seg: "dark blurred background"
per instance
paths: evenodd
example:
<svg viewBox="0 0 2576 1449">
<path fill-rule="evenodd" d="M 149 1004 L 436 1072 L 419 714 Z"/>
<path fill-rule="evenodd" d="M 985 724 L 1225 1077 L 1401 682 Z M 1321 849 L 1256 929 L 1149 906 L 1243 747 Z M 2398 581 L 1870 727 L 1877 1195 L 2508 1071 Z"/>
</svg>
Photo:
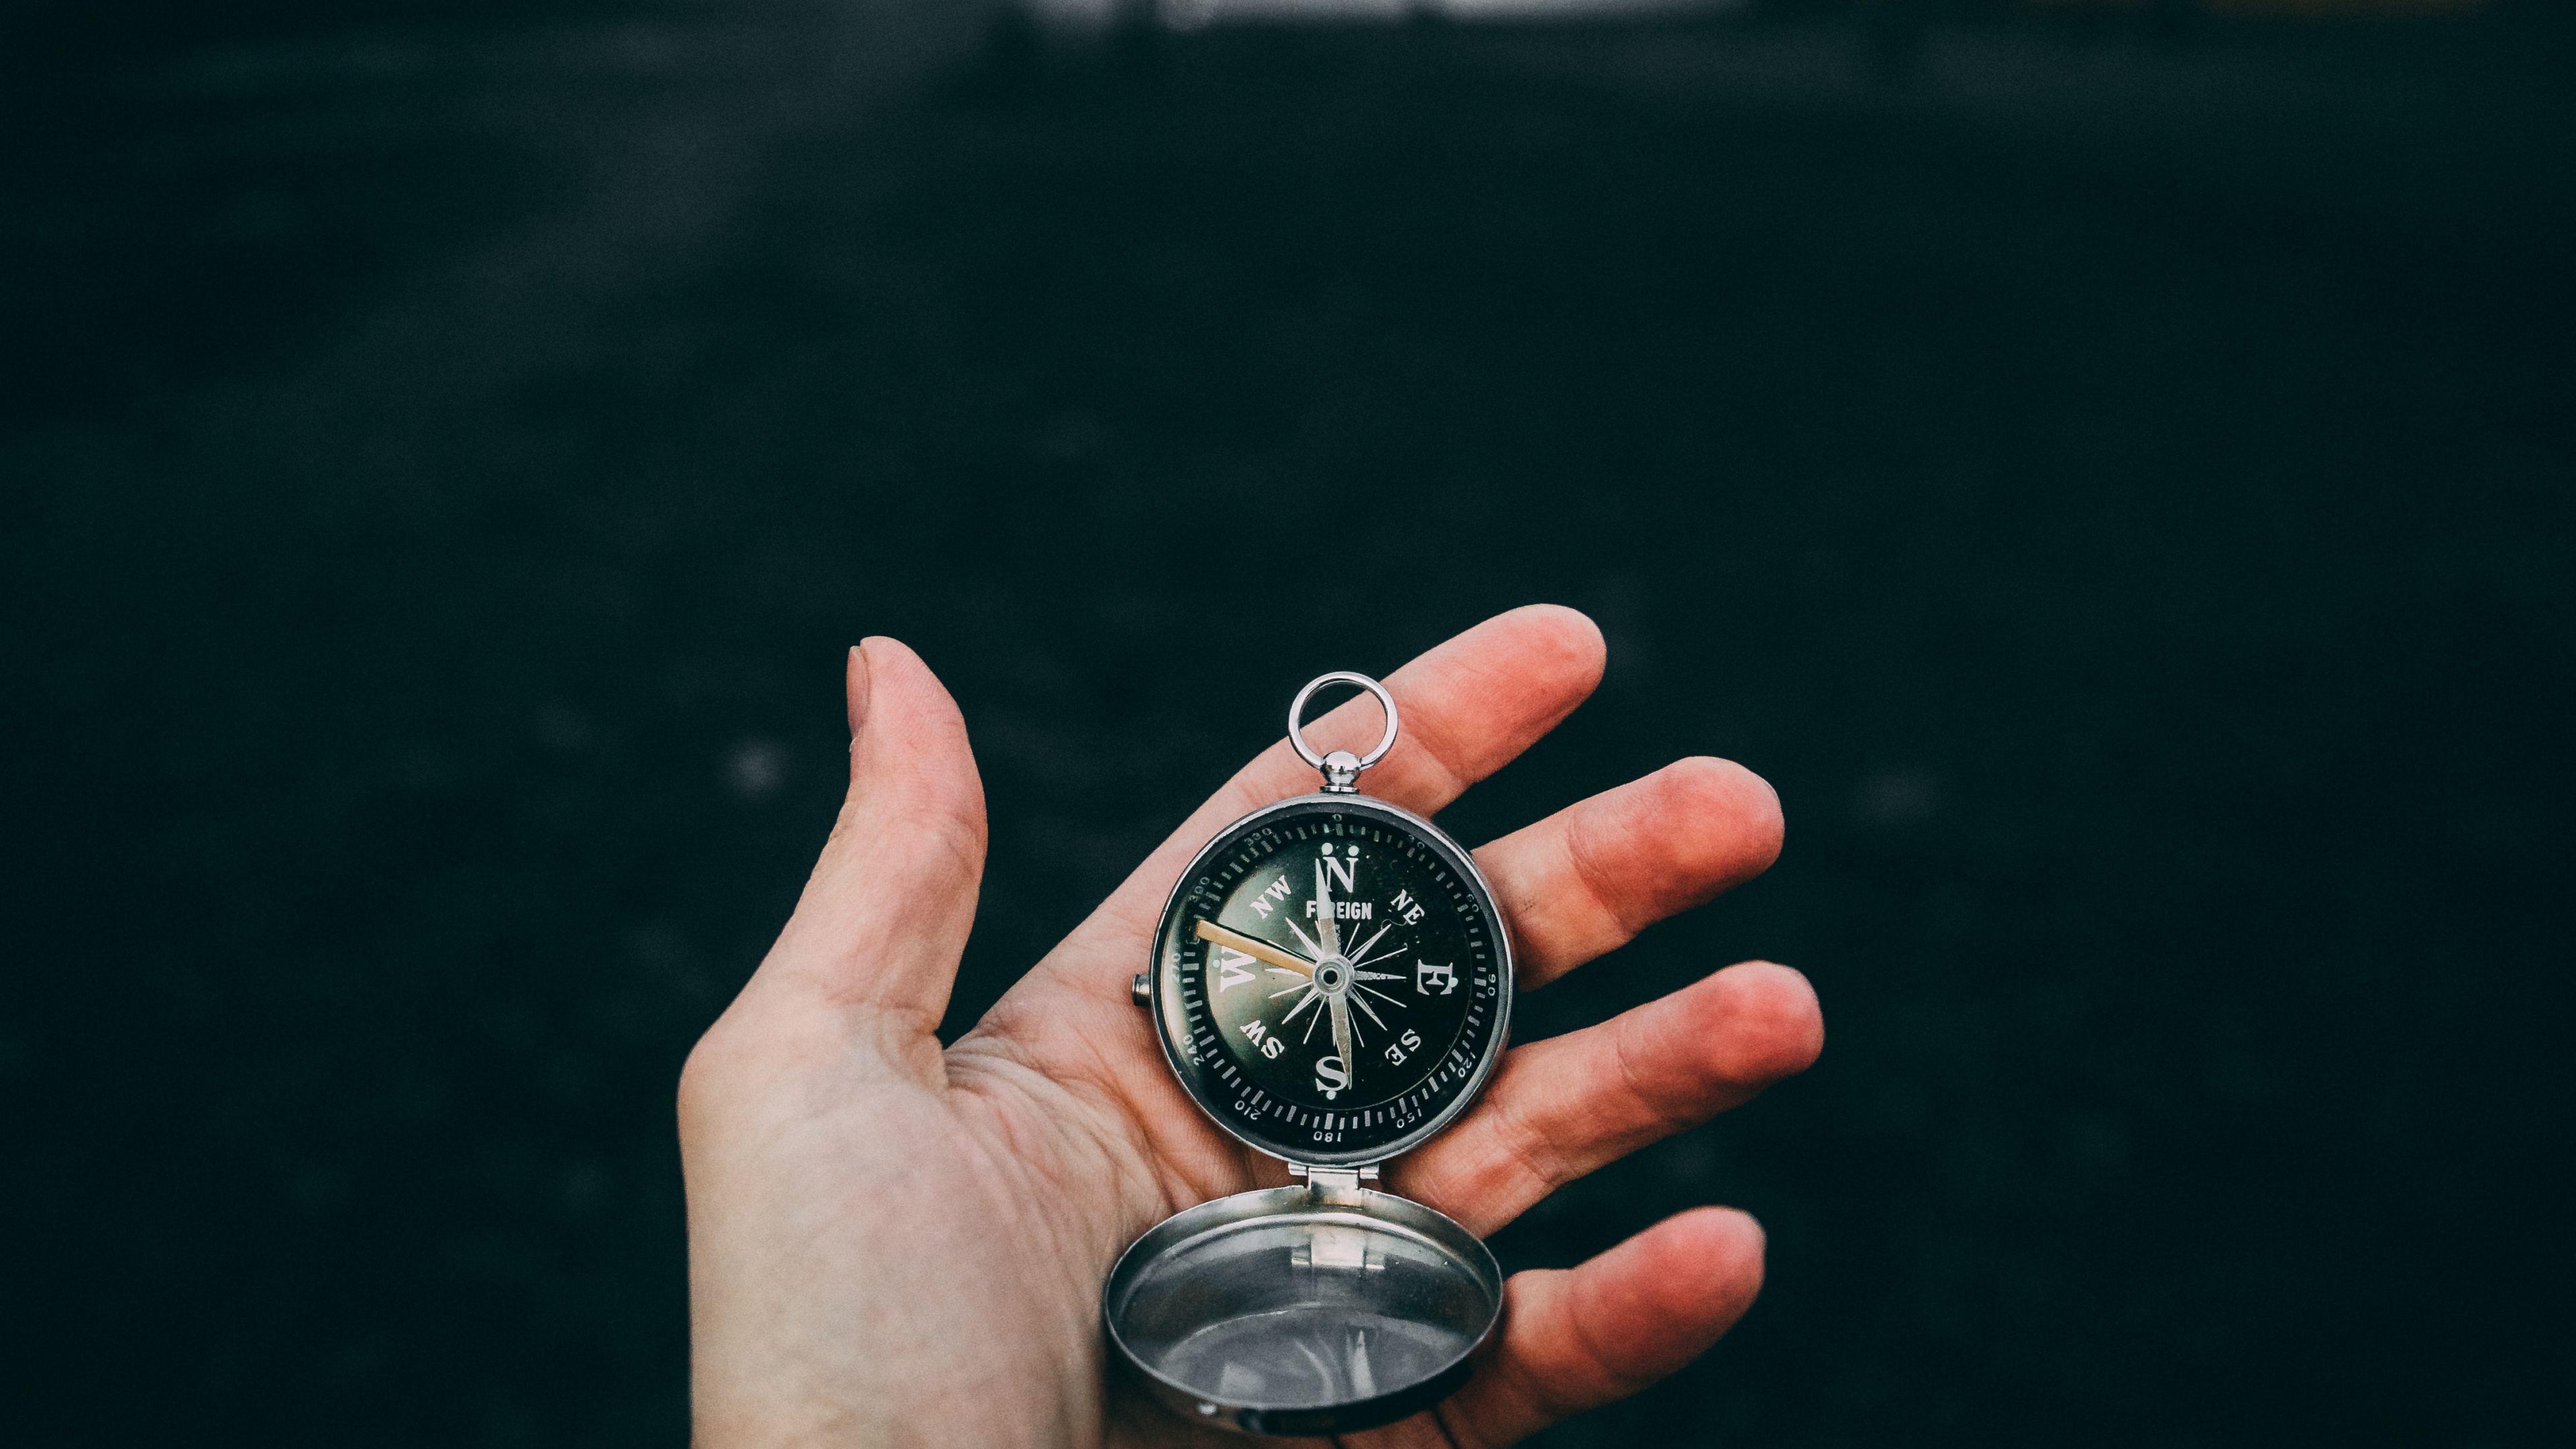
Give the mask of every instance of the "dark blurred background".
<svg viewBox="0 0 2576 1449">
<path fill-rule="evenodd" d="M 1693 751 L 1737 757 L 1779 785 L 1791 831 L 1771 875 L 1529 1001 L 1525 1037 L 1575 1028 L 1752 954 L 1801 965 L 1826 1001 L 1832 1040 L 1811 1075 L 1565 1191 L 1497 1239 L 1510 1266 L 1570 1264 L 1691 1203 L 1745 1204 L 1773 1233 L 1769 1289 L 1740 1331 L 1676 1378 L 1545 1443 L 2501 1446 L 2571 1442 L 2570 541 L 2576 431 L 2576 24 L 2547 6 L 1833 7 L 1292 23 L 1245 7 L 1017 14 L 956 2 L 253 1 L 17 5 L 0 65 L 0 591 L 9 850 L 0 861 L 0 1318 L 11 1444 L 680 1445 L 685 1433 L 681 1204 L 669 1110 L 677 1066 L 781 923 L 840 794 L 842 650 L 869 632 L 915 644 L 960 697 L 991 792 L 992 866 L 949 1029 L 961 1029 L 1278 724 L 1292 688 L 1326 668 L 1382 670 L 1495 610 L 1544 599 L 1588 609 L 1613 650 L 1595 702 L 1444 821 L 1472 842 Z"/>
</svg>

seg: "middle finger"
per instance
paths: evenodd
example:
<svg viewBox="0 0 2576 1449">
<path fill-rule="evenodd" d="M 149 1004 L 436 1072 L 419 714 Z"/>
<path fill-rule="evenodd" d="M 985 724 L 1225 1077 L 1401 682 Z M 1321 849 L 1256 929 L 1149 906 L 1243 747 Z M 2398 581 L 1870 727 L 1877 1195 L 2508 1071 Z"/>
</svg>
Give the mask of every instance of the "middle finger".
<svg viewBox="0 0 2576 1449">
<path fill-rule="evenodd" d="M 1478 849 L 1474 856 L 1494 890 L 1512 933 L 1518 985 L 1534 989 L 1630 940 L 1647 925 L 1700 904 L 1762 872 L 1780 854 L 1783 826 L 1777 794 L 1759 776 L 1730 761 L 1695 756 L 1576 804 Z"/>
<path fill-rule="evenodd" d="M 1482 1238 L 1561 1186 L 1656 1140 L 1691 1127 L 1752 1097 L 1770 1083 L 1805 1069 L 1821 1051 L 1823 1027 L 1814 991 L 1800 973 L 1770 962 L 1740 964 L 1599 1025 L 1511 1050 L 1480 1104 L 1448 1131 L 1409 1154 L 1393 1170 L 1392 1189 L 1448 1213 Z"/>
</svg>

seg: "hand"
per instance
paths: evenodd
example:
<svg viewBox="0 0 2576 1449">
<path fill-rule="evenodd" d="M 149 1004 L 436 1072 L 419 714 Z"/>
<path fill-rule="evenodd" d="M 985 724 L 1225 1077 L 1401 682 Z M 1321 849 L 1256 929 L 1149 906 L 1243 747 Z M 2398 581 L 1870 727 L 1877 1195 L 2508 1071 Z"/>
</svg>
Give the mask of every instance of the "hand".
<svg viewBox="0 0 2576 1449">
<path fill-rule="evenodd" d="M 986 838 L 981 791 L 958 710 L 918 659 L 893 640 L 870 639 L 848 661 L 852 787 L 812 878 L 772 952 L 688 1060 L 678 1102 L 689 1215 L 693 1395 L 698 1449 L 840 1444 L 1233 1444 L 1111 1380 L 1096 1315 L 1103 1275 L 1128 1242 L 1173 1212 L 1225 1194 L 1290 1182 L 1284 1168 L 1217 1131 L 1182 1092 L 1128 993 L 1168 889 L 1193 851 L 1240 814 L 1315 785 L 1284 739 L 1250 762 L 952 1048 L 934 1037 L 973 916 Z M 1762 963 L 1735 966 L 1601 1025 L 1512 1049 L 1480 1102 L 1446 1132 L 1387 1168 L 1385 1185 L 1488 1236 L 1562 1183 L 1743 1101 L 1814 1059 L 1823 1033 L 1813 993 L 1794 971 Z M 1341 1441 L 1352 1448 L 1501 1445 L 1653 1382 L 1708 1346 L 1750 1305 L 1763 1273 L 1761 1230 L 1741 1212 L 1705 1207 L 1676 1216 L 1574 1270 L 1518 1273 L 1472 1382 L 1435 1412 Z M 1573 806 L 1475 852 L 1514 933 L 1521 988 L 1534 989 L 1767 867 L 1782 836 L 1776 798 L 1762 781 L 1731 763 L 1695 758 Z M 1576 707 L 1600 677 L 1602 644 L 1586 618 L 1536 606 L 1501 616 L 1435 649 L 1391 677 L 1408 733 L 1368 778 L 1371 793 L 1427 815 L 1511 759 Z M 1357 699 L 1309 728 L 1318 744 L 1375 736 L 1374 704 Z"/>
</svg>

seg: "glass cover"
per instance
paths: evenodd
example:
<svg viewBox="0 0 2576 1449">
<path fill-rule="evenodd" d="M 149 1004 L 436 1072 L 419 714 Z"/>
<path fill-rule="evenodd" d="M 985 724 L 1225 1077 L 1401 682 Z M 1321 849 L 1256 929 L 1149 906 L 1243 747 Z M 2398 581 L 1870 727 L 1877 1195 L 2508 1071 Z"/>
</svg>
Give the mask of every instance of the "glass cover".
<svg viewBox="0 0 2576 1449">
<path fill-rule="evenodd" d="M 1272 1155 L 1315 1164 L 1374 1164 L 1416 1145 L 1464 1109 L 1488 1078 L 1507 1035 L 1512 992 L 1509 941 L 1473 860 L 1429 823 L 1366 796 L 1302 796 L 1245 817 L 1215 839 L 1184 872 L 1163 917 L 1154 960 L 1155 1001 L 1167 1059 L 1199 1104 L 1228 1131 Z"/>
</svg>

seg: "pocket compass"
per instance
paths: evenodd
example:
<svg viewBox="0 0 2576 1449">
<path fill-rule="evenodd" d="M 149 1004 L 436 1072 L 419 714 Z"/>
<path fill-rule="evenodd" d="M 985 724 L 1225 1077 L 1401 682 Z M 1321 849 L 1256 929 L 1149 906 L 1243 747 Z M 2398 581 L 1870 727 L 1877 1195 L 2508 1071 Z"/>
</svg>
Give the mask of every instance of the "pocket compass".
<svg viewBox="0 0 2576 1449">
<path fill-rule="evenodd" d="M 1503 1275 L 1488 1248 L 1446 1215 L 1371 1186 L 1382 1164 L 1442 1131 L 1469 1106 L 1500 1063 L 1515 981 L 1509 942 L 1490 888 L 1465 850 L 1426 819 L 1358 792 L 1357 777 L 1384 757 L 1399 734 L 1396 704 L 1380 682 L 1339 671 L 1307 683 L 1289 708 L 1289 741 L 1324 784 L 1229 824 L 1181 872 L 1134 990 L 1182 1087 L 1223 1131 L 1286 1164 L 1304 1185 L 1242 1193 L 1189 1208 L 1146 1233 L 1118 1260 L 1103 1290 L 1107 1337 L 1157 1397 L 1188 1419 L 1251 1433 L 1324 1435 L 1382 1425 L 1429 1407 L 1467 1382 L 1470 1356 L 1497 1324 Z M 1317 754 L 1302 736 L 1301 712 L 1320 687 L 1356 684 L 1383 707 L 1385 733 L 1368 755 Z"/>
</svg>

